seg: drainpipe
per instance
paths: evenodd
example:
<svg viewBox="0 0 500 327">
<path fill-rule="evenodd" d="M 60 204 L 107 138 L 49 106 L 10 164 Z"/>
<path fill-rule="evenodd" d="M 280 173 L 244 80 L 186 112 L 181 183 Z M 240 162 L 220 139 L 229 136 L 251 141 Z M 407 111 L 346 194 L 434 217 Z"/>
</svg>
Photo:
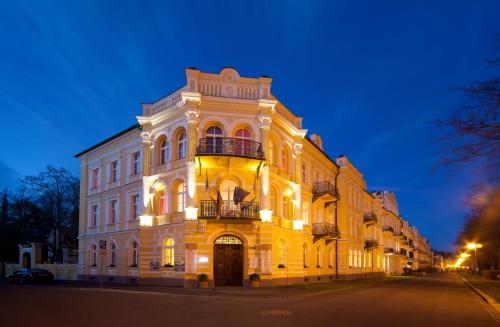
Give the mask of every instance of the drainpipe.
<svg viewBox="0 0 500 327">
<path fill-rule="evenodd" d="M 335 270 L 336 280 L 340 279 L 339 278 L 338 273 L 338 237 L 335 241 Z M 337 229 L 338 227 L 338 220 L 337 216 L 338 212 L 338 199 L 335 204 L 335 225 Z M 340 172 L 340 168 L 341 167 L 337 166 L 337 172 L 335 176 L 335 186 L 336 190 L 337 188 L 338 183 L 337 182 L 338 176 Z"/>
</svg>

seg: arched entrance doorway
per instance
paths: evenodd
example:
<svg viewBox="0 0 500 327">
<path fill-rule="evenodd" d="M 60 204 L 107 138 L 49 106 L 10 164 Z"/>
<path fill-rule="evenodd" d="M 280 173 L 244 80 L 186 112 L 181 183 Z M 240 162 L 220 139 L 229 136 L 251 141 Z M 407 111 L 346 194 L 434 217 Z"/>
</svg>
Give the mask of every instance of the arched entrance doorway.
<svg viewBox="0 0 500 327">
<path fill-rule="evenodd" d="M 31 268 L 31 253 L 27 252 L 25 252 L 22 257 L 23 257 L 22 267 L 25 268 Z"/>
<path fill-rule="evenodd" d="M 223 235 L 216 239 L 214 243 L 214 280 L 215 286 L 242 286 L 243 278 L 243 242 L 238 238 L 232 235 Z"/>
</svg>

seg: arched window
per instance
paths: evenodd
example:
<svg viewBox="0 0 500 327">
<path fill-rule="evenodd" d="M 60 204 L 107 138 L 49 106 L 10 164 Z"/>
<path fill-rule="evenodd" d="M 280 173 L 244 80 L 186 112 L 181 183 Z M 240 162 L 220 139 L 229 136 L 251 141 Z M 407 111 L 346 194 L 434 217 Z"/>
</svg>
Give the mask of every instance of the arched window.
<svg viewBox="0 0 500 327">
<path fill-rule="evenodd" d="M 304 268 L 307 268 L 308 266 L 307 256 L 308 256 L 307 244 L 303 244 L 303 264 Z"/>
<path fill-rule="evenodd" d="M 293 215 L 292 210 L 293 210 L 292 207 L 290 199 L 288 196 L 284 196 L 283 199 L 283 209 L 282 216 L 287 219 L 291 219 Z"/>
<path fill-rule="evenodd" d="M 187 153 L 187 138 L 186 133 L 187 132 L 183 131 L 179 134 L 178 139 L 178 159 L 180 159 L 185 158 L 185 157 Z"/>
<path fill-rule="evenodd" d="M 206 152 L 209 153 L 222 153 L 223 151 L 223 138 L 222 140 L 223 133 L 222 129 L 217 126 L 213 125 L 209 127 L 208 127 L 206 131 Z"/>
<path fill-rule="evenodd" d="M 278 266 L 279 268 L 283 268 L 286 267 L 286 249 L 285 244 L 283 239 L 280 239 L 278 243 Z"/>
<path fill-rule="evenodd" d="M 165 190 L 161 190 L 157 192 L 158 200 L 158 215 L 162 215 L 166 213 L 166 197 Z"/>
<path fill-rule="evenodd" d="M 277 216 L 278 215 L 278 211 L 277 200 L 278 199 L 276 189 L 273 187 L 272 186 L 270 194 L 271 208 L 273 212 L 273 215 Z"/>
<path fill-rule="evenodd" d="M 167 162 L 166 161 L 170 160 L 170 145 L 167 139 L 163 139 L 160 143 L 159 156 L 159 165 L 163 165 Z"/>
<path fill-rule="evenodd" d="M 116 267 L 116 244 L 114 243 L 111 244 L 110 259 L 110 267 Z"/>
<path fill-rule="evenodd" d="M 174 250 L 174 242 L 173 238 L 167 238 L 164 243 L 164 265 L 169 267 L 173 267 L 175 263 Z"/>
<path fill-rule="evenodd" d="M 321 248 L 318 246 L 316 249 L 316 264 L 317 268 L 321 268 Z"/>
<path fill-rule="evenodd" d="M 97 247 L 95 244 L 91 246 L 90 255 L 91 266 L 94 267 L 98 266 L 97 265 Z"/>
<path fill-rule="evenodd" d="M 131 267 L 138 267 L 139 259 L 139 247 L 137 242 L 135 241 L 132 242 L 131 259 Z"/>
<path fill-rule="evenodd" d="M 281 152 L 281 160 L 280 165 L 281 169 L 288 173 L 289 171 L 289 161 L 288 152 L 286 148 L 284 147 L 282 147 Z"/>
<path fill-rule="evenodd" d="M 252 139 L 251 134 L 249 130 L 245 128 L 236 129 L 235 136 L 238 140 L 235 141 L 235 149 L 234 147 L 235 154 L 240 155 L 248 156 L 251 155 L 252 150 L 252 146 L 251 139 Z"/>
<path fill-rule="evenodd" d="M 328 262 L 329 268 L 333 268 L 333 261 L 334 263 L 333 256 L 333 249 L 331 246 L 328 251 Z"/>
<path fill-rule="evenodd" d="M 309 202 L 305 201 L 304 201 L 302 205 L 303 211 L 303 217 L 304 225 L 309 225 Z"/>
<path fill-rule="evenodd" d="M 306 183 L 306 166 L 304 165 L 302 165 L 302 182 L 305 183 Z"/>
<path fill-rule="evenodd" d="M 177 192 L 176 197 L 177 195 L 177 212 L 183 212 L 185 208 L 186 200 L 186 186 L 185 182 L 181 182 L 177 187 Z"/>
</svg>

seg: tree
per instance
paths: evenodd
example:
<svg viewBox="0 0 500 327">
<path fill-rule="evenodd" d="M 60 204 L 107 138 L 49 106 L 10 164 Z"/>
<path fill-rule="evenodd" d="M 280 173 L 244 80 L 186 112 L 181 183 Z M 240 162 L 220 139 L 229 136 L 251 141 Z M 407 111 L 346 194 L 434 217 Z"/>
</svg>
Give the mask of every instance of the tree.
<svg viewBox="0 0 500 327">
<path fill-rule="evenodd" d="M 40 213 L 41 220 L 45 221 L 48 228 L 47 236 L 49 236 L 48 245 L 51 255 L 50 262 L 62 262 L 63 256 L 63 247 L 69 243 L 75 244 L 76 236 L 73 229 L 71 228 L 74 223 L 74 218 L 75 212 L 78 212 L 79 187 L 79 183 L 78 179 L 74 177 L 64 168 L 56 168 L 49 166 L 42 172 L 35 176 L 27 176 L 22 181 L 22 185 L 32 192 L 32 196 L 36 199 Z"/>
<path fill-rule="evenodd" d="M 475 82 L 468 86 L 457 89 L 463 93 L 465 99 L 463 103 L 454 110 L 450 118 L 437 121 L 438 126 L 452 130 L 440 140 L 444 143 L 442 161 L 446 164 L 468 163 L 480 161 L 484 163 L 483 168 L 487 169 L 493 182 L 498 180 L 500 168 L 500 76 L 497 72 L 500 67 L 500 32 L 494 38 L 494 58 L 486 60 L 490 68 L 494 70 L 493 75 L 487 80 Z"/>
</svg>

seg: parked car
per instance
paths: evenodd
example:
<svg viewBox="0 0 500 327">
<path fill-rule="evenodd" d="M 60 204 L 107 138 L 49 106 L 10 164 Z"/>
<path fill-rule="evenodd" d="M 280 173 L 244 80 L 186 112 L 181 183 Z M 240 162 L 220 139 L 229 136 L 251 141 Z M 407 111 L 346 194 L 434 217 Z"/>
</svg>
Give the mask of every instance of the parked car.
<svg viewBox="0 0 500 327">
<path fill-rule="evenodd" d="M 16 283 L 20 284 L 33 283 L 52 283 L 54 280 L 54 275 L 50 271 L 43 269 L 28 268 L 24 268 L 11 274 L 6 277 L 7 283 Z"/>
</svg>

